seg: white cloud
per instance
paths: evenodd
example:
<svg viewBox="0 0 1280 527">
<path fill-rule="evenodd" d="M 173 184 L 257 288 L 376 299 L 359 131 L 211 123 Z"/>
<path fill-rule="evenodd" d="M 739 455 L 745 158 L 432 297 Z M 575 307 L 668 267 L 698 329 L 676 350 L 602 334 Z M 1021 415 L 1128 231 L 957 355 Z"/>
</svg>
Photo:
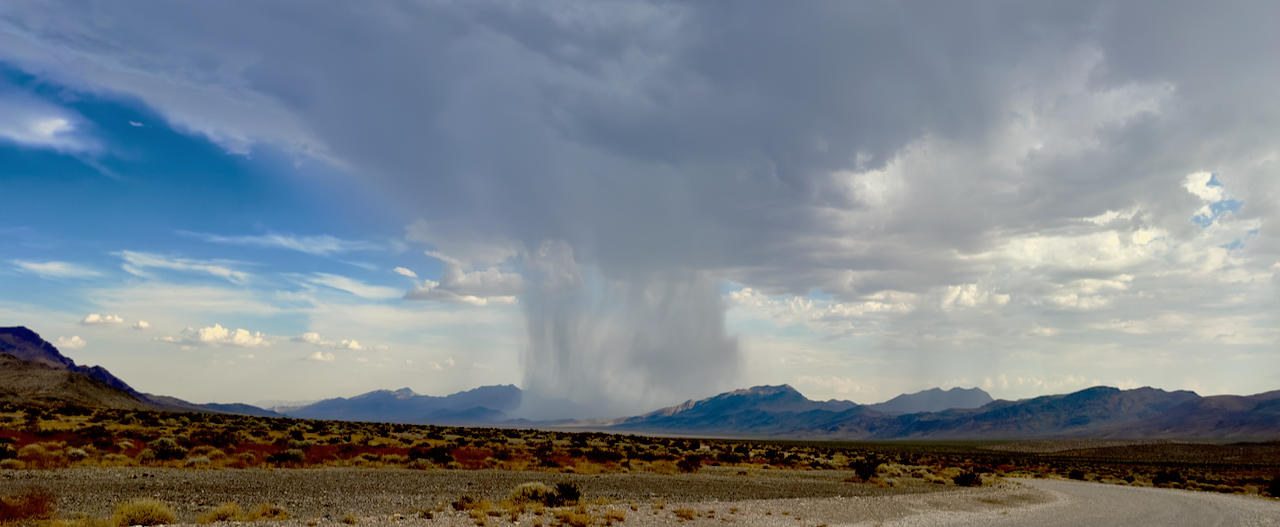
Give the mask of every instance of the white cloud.
<svg viewBox="0 0 1280 527">
<path fill-rule="evenodd" d="M 313 236 L 297 236 L 281 234 L 269 234 L 253 236 L 226 236 L 185 231 L 176 231 L 181 235 L 194 237 L 208 242 L 216 243 L 287 249 L 322 256 L 353 251 L 379 251 L 387 249 L 384 245 L 371 242 L 344 240 L 329 235 Z"/>
<path fill-rule="evenodd" d="M 213 347 L 263 347 L 272 345 L 267 336 L 259 332 L 250 332 L 244 329 L 229 330 L 216 323 L 214 326 L 197 329 L 189 327 L 185 329 L 176 337 L 159 337 L 154 340 L 187 346 L 200 347 L 206 346 Z"/>
<path fill-rule="evenodd" d="M 73 152 L 96 150 L 97 146 L 93 141 L 77 130 L 81 118 L 69 110 L 49 104 L 37 98 L 8 90 L 0 90 L 0 114 L 6 117 L 0 121 L 0 139 L 14 142 L 27 147 L 44 148 Z"/>
<path fill-rule="evenodd" d="M 355 340 L 345 340 L 331 341 L 324 338 L 318 333 L 313 332 L 309 332 L 289 339 L 295 342 L 300 342 L 322 347 L 346 350 L 363 350 L 364 348 Z"/>
<path fill-rule="evenodd" d="M 74 336 L 70 338 L 60 337 L 54 342 L 56 347 L 64 349 L 69 349 L 73 350 L 82 348 L 86 346 L 87 342 L 82 339 L 78 336 Z"/>
<path fill-rule="evenodd" d="M 492 267 L 482 271 L 464 272 L 460 264 L 453 262 L 446 262 L 440 281 L 425 280 L 402 297 L 408 300 L 424 300 L 482 306 L 487 305 L 508 305 L 516 303 L 516 295 L 523 291 L 524 285 L 522 276 L 516 273 L 504 273 Z"/>
<path fill-rule="evenodd" d="M 417 279 L 418 275 L 416 273 L 410 270 L 403 267 L 397 267 L 392 270 L 396 273 L 408 277 Z"/>
<path fill-rule="evenodd" d="M 36 262 L 17 260 L 11 260 L 17 270 L 25 273 L 34 274 L 46 278 L 90 278 L 100 276 L 100 273 L 91 269 L 74 264 L 56 261 Z"/>
<path fill-rule="evenodd" d="M 114 315 L 101 315 L 94 313 L 87 316 L 78 323 L 81 325 L 92 325 L 115 324 L 125 323 L 122 317 Z"/>
<path fill-rule="evenodd" d="M 336 359 L 334 355 L 335 354 L 317 351 L 307 357 L 306 356 L 306 360 L 312 361 L 325 362 L 332 362 Z"/>
<path fill-rule="evenodd" d="M 228 260 L 201 260 L 181 258 L 175 258 L 152 253 L 125 251 L 121 251 L 114 254 L 122 258 L 126 263 L 121 266 L 126 271 L 139 277 L 152 278 L 146 269 L 164 269 L 201 274 L 207 274 L 221 278 L 237 284 L 245 284 L 253 275 L 231 268 L 242 263 Z"/>
<path fill-rule="evenodd" d="M 1007 294 L 999 294 L 987 289 L 979 288 L 978 284 L 966 284 L 957 286 L 948 286 L 943 293 L 941 304 L 942 309 L 948 311 L 961 307 L 974 308 L 984 308 L 988 309 L 1002 307 L 1009 303 L 1011 297 Z"/>
<path fill-rule="evenodd" d="M 322 273 L 316 273 L 307 279 L 309 282 L 348 292 L 360 297 L 374 299 L 381 299 L 396 298 L 401 296 L 400 290 L 396 288 L 370 285 L 344 276 Z"/>
<path fill-rule="evenodd" d="M 132 329 L 137 330 L 145 330 L 150 328 L 151 326 L 147 321 L 143 320 L 139 320 L 139 321 L 131 326 Z"/>
</svg>

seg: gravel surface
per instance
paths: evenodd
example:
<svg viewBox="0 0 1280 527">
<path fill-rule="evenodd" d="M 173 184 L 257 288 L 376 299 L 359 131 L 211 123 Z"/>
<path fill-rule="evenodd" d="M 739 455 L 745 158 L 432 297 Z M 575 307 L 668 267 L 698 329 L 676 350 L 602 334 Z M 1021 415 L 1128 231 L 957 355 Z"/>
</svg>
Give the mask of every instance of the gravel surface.
<svg viewBox="0 0 1280 527">
<path fill-rule="evenodd" d="M 886 489 L 873 485 L 844 482 L 853 473 L 844 471 L 792 471 L 707 467 L 695 474 L 664 475 L 648 473 L 585 475 L 533 472 L 335 468 L 260 470 L 192 470 L 127 467 L 18 471 L 0 472 L 0 496 L 42 490 L 58 496 L 58 512 L 66 518 L 79 513 L 102 517 L 110 515 L 113 504 L 137 497 L 155 497 L 174 506 L 182 522 L 191 522 L 202 513 L 224 502 L 236 502 L 246 509 L 263 502 L 281 506 L 301 520 L 352 515 L 363 517 L 415 516 L 422 510 L 437 509 L 465 494 L 498 502 L 520 483 L 539 480 L 550 485 L 561 482 L 579 482 L 586 499 L 605 498 L 635 516 L 629 504 L 652 503 L 659 499 L 672 503 L 710 503 L 749 500 L 803 500 L 883 496 L 939 492 L 947 487 L 923 483 L 905 488 Z"/>
<path fill-rule="evenodd" d="M 1039 527 L 1206 527 L 1211 526 L 1280 527 L 1280 500 L 1256 497 L 1170 489 L 1121 486 L 1059 480 L 1027 479 L 1012 481 L 1030 489 L 1037 489 L 1051 494 L 1053 499 L 1021 508 L 962 511 L 932 511 L 887 523 L 884 527 L 931 527 L 935 526 L 976 527 L 1030 526 Z"/>
</svg>

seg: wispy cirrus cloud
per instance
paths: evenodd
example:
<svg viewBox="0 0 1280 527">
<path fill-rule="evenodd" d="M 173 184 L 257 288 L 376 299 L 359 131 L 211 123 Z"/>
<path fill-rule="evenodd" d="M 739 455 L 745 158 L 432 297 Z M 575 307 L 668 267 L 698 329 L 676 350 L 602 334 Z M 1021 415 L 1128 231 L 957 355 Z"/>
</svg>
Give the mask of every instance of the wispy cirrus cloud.
<svg viewBox="0 0 1280 527">
<path fill-rule="evenodd" d="M 309 282 L 348 292 L 360 297 L 374 299 L 389 299 L 401 296 L 400 290 L 396 288 L 372 285 L 357 280 L 342 276 L 324 273 L 316 273 L 305 280 Z"/>
<path fill-rule="evenodd" d="M 121 258 L 126 262 L 121 267 L 126 271 L 137 276 L 148 278 L 152 276 L 146 269 L 165 269 L 200 274 L 206 274 L 226 279 L 237 284 L 244 284 L 251 278 L 251 274 L 236 270 L 234 266 L 243 265 L 243 262 L 228 260 L 203 260 L 173 257 L 152 253 L 128 251 L 121 251 L 113 254 Z"/>
<path fill-rule="evenodd" d="M 227 236 L 178 230 L 177 234 L 199 239 L 212 243 L 285 249 L 321 256 L 357 251 L 379 251 L 388 249 L 386 245 L 367 241 L 345 240 L 328 235 L 312 236 L 300 236 L 272 233 L 261 235 Z"/>
<path fill-rule="evenodd" d="M 90 278 L 101 276 L 100 272 L 79 265 L 66 262 L 56 261 L 37 262 L 21 260 L 10 260 L 18 271 L 39 276 L 43 278 Z"/>
</svg>

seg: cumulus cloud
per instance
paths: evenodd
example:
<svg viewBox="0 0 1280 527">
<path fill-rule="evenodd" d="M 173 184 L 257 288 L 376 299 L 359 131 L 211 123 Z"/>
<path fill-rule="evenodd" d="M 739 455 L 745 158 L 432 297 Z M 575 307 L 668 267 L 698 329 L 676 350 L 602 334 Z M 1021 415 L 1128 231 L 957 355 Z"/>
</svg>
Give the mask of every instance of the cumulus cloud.
<svg viewBox="0 0 1280 527">
<path fill-rule="evenodd" d="M 82 339 L 78 336 L 73 336 L 69 338 L 63 337 L 59 337 L 54 343 L 55 346 L 62 349 L 68 349 L 73 350 L 82 348 L 86 346 L 87 342 Z"/>
<path fill-rule="evenodd" d="M 335 358 L 334 354 L 325 352 L 317 351 L 307 357 L 306 356 L 306 360 L 312 361 L 323 362 L 333 362 Z"/>
<path fill-rule="evenodd" d="M 147 321 L 143 320 L 138 321 L 130 327 L 135 330 L 145 330 L 150 329 L 151 325 Z"/>
<path fill-rule="evenodd" d="M 198 328 L 187 327 L 177 336 L 158 337 L 154 340 L 177 344 L 187 347 L 244 347 L 249 348 L 270 346 L 271 343 L 267 336 L 260 332 L 253 332 L 243 329 L 230 330 L 215 323 L 213 327 Z"/>
<path fill-rule="evenodd" d="M 149 278 L 153 276 L 147 270 L 152 269 L 162 269 L 201 274 L 206 274 L 225 279 L 235 284 L 245 284 L 253 275 L 233 269 L 242 263 L 228 260 L 202 260 L 172 257 L 151 253 L 127 251 L 121 251 L 114 254 L 126 262 L 121 266 L 125 271 L 140 277 Z"/>
<path fill-rule="evenodd" d="M 102 315 L 94 313 L 87 316 L 78 323 L 81 325 L 93 325 L 116 324 L 124 323 L 124 319 L 122 317 L 114 315 Z"/>
<path fill-rule="evenodd" d="M 101 273 L 79 265 L 66 262 L 53 261 L 37 262 L 18 260 L 10 260 L 18 271 L 39 276 L 45 278 L 93 278 L 101 275 Z"/>
<path fill-rule="evenodd" d="M 327 348 L 347 350 L 363 350 L 364 348 L 355 340 L 327 340 L 318 333 L 313 332 L 309 332 L 297 336 L 290 339 L 291 341 L 304 343 Z"/>
</svg>

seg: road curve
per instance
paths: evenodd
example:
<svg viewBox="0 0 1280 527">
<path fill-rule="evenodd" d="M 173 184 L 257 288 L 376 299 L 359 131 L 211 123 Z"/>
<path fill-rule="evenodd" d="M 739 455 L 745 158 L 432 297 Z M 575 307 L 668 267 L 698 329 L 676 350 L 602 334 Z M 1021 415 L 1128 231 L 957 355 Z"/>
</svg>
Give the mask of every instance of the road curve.
<svg viewBox="0 0 1280 527">
<path fill-rule="evenodd" d="M 1261 498 L 1181 490 L 1122 486 L 1070 481 L 1034 479 L 1019 479 L 1014 481 L 1050 492 L 1060 499 L 1049 503 L 1019 508 L 989 510 L 978 512 L 950 512 L 934 511 L 885 523 L 897 527 L 931 527 L 935 526 L 978 527 L 1084 527 L 1210 527 L 1215 526 L 1280 527 L 1280 501 Z"/>
</svg>

